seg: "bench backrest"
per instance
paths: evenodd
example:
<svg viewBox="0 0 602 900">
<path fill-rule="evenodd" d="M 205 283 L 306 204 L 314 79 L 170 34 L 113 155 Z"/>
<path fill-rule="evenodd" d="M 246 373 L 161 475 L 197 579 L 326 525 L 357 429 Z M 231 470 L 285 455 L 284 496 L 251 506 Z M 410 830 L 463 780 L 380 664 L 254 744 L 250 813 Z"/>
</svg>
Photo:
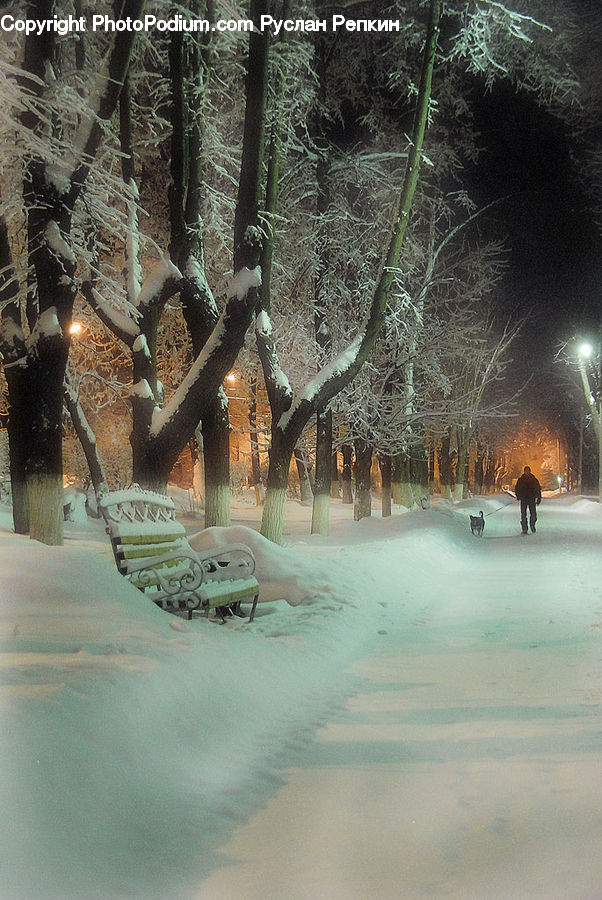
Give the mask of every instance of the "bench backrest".
<svg viewBox="0 0 602 900">
<path fill-rule="evenodd" d="M 136 569 L 135 561 L 142 561 L 147 558 L 176 556 L 178 552 L 191 553 L 184 527 L 175 519 L 175 506 L 172 499 L 164 495 L 135 488 L 124 491 L 111 492 L 99 498 L 98 506 L 105 521 L 107 533 L 110 537 L 117 567 L 122 574 L 128 575 Z M 167 568 L 176 563 L 167 558 L 162 565 Z"/>
</svg>

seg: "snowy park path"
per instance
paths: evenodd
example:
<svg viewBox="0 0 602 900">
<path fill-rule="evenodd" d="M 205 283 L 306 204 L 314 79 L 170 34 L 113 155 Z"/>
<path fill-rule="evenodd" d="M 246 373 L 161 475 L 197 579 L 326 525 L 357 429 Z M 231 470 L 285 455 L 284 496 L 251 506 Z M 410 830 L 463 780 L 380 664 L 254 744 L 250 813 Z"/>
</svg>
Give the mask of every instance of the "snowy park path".
<svg viewBox="0 0 602 900">
<path fill-rule="evenodd" d="M 285 786 L 221 848 L 225 864 L 199 885 L 197 896 L 203 900 L 390 898 L 553 898 L 593 900 L 602 896 L 602 535 L 600 513 L 584 500 L 573 504 L 543 503 L 539 532 L 526 538 L 519 537 L 515 504 L 487 516 L 484 540 L 466 539 L 450 553 L 446 544 L 433 545 L 429 566 L 419 558 L 413 571 L 392 569 L 380 596 L 391 619 L 366 642 L 365 654 L 351 666 L 350 683 L 356 686 L 345 710 L 320 729 L 311 744 L 289 758 Z M 385 556 L 390 559 L 394 540 L 385 548 L 375 543 L 370 552 L 359 551 L 366 576 L 379 588 Z M 358 547 L 340 551 L 349 558 L 358 554 Z"/>
<path fill-rule="evenodd" d="M 0 511 L 0 631 L 0 707 L 2 714 L 3 898 L 14 900 L 374 900 L 436 898 L 600 900 L 602 893 L 602 506 L 572 496 L 544 501 L 537 535 L 519 536 L 516 503 L 501 496 L 370 518 L 354 524 L 348 507 L 333 501 L 331 537 L 308 537 L 308 509 L 289 504 L 287 545 L 279 548 L 256 533 L 256 508 L 241 505 L 232 528 L 201 530 L 190 538 L 194 546 L 244 541 L 254 548 L 262 601 L 252 624 L 236 618 L 223 627 L 200 616 L 190 622 L 163 613 L 117 573 L 100 522 L 73 524 L 65 547 L 47 547 L 11 532 L 8 510 Z M 467 517 L 482 508 L 487 516 L 484 539 L 471 537 Z"/>
</svg>

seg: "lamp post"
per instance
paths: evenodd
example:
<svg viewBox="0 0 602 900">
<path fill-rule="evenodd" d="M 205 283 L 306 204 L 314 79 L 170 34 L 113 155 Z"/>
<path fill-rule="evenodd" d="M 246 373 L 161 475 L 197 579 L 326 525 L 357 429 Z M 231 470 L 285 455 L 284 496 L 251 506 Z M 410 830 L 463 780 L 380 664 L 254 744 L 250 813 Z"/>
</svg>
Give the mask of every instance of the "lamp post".
<svg viewBox="0 0 602 900">
<path fill-rule="evenodd" d="M 579 347 L 578 358 L 578 364 L 586 401 L 591 413 L 598 442 L 598 496 L 602 502 L 602 324 L 600 346 L 598 353 L 598 395 L 597 399 L 592 388 L 586 366 L 586 361 L 592 358 L 594 351 L 591 343 L 584 343 Z"/>
<path fill-rule="evenodd" d="M 581 410 L 579 424 L 579 448 L 578 459 L 577 482 L 577 488 L 578 494 L 582 494 L 582 484 L 583 462 L 583 441 L 584 419 L 585 414 L 583 410 Z"/>
</svg>

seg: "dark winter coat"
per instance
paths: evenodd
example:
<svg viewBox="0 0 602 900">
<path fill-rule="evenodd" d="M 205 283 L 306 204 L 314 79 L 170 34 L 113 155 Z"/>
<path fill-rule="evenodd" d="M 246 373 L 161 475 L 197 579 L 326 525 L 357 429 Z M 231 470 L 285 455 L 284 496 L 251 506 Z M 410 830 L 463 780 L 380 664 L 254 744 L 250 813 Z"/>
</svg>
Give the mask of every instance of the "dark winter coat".
<svg viewBox="0 0 602 900">
<path fill-rule="evenodd" d="M 531 473 L 523 473 L 517 480 L 515 488 L 515 493 L 517 500 L 527 500 L 534 499 L 539 503 L 541 500 L 541 487 L 537 478 Z"/>
</svg>

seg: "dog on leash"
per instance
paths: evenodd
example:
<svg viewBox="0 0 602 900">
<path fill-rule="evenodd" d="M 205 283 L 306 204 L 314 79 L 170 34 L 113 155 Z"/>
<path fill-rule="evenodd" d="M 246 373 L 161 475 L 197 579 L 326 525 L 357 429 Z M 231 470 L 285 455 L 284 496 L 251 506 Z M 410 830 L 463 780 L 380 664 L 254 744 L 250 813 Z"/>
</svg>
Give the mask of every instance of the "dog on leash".
<svg viewBox="0 0 602 900">
<path fill-rule="evenodd" d="M 470 515 L 470 521 L 471 531 L 474 536 L 482 537 L 485 525 L 484 520 L 483 511 L 480 511 L 478 516 Z"/>
</svg>

